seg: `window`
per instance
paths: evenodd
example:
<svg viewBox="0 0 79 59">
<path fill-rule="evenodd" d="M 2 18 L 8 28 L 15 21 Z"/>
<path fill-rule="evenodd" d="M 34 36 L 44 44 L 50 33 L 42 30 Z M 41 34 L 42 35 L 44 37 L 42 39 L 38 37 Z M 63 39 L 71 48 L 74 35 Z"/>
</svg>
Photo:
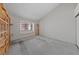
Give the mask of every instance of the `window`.
<svg viewBox="0 0 79 59">
<path fill-rule="evenodd" d="M 20 24 L 20 32 L 23 33 L 29 33 L 34 31 L 34 23 L 25 22 L 21 21 Z"/>
</svg>

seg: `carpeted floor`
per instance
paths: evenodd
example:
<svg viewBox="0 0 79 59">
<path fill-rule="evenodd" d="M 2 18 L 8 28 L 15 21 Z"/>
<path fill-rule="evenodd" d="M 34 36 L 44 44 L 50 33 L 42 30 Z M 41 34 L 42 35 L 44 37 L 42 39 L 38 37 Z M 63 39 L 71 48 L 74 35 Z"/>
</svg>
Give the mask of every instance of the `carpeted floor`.
<svg viewBox="0 0 79 59">
<path fill-rule="evenodd" d="M 61 41 L 53 39 L 51 39 L 44 37 L 38 36 L 30 39 L 26 39 L 26 37 L 24 41 L 20 41 L 20 42 L 12 45 L 9 52 L 8 51 L 8 55 L 78 55 L 79 53 L 79 49 L 77 49 L 77 48 L 74 44 Z"/>
</svg>

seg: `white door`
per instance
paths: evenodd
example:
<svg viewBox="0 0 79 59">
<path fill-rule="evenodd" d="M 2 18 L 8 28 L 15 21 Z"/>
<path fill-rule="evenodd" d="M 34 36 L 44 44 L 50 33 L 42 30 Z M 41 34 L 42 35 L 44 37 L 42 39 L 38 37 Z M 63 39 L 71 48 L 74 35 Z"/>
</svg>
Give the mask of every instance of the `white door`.
<svg viewBox="0 0 79 59">
<path fill-rule="evenodd" d="M 77 44 L 79 48 L 79 15 L 77 18 Z"/>
<path fill-rule="evenodd" d="M 75 29 L 75 35 L 76 39 L 75 37 L 76 43 L 76 44 L 78 47 L 79 49 L 79 14 L 78 16 L 79 10 L 79 5 L 78 3 L 74 11 L 74 15 L 76 16 L 75 19 L 76 22 L 75 27 L 76 31 Z"/>
</svg>

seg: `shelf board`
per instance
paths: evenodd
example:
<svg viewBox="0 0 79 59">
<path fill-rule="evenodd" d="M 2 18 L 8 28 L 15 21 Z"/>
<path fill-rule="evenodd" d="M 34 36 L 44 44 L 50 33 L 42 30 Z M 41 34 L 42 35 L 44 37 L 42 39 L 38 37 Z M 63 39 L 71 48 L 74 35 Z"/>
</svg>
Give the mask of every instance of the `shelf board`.
<svg viewBox="0 0 79 59">
<path fill-rule="evenodd" d="M 7 39 L 1 38 L 0 39 L 0 47 L 4 46 L 5 44 L 5 40 Z"/>
<path fill-rule="evenodd" d="M 7 24 L 9 24 L 1 18 L 0 19 L 1 21 Z"/>
<path fill-rule="evenodd" d="M 8 31 L 3 31 L 1 32 L 0 33 L 1 34 L 6 32 Z"/>
</svg>

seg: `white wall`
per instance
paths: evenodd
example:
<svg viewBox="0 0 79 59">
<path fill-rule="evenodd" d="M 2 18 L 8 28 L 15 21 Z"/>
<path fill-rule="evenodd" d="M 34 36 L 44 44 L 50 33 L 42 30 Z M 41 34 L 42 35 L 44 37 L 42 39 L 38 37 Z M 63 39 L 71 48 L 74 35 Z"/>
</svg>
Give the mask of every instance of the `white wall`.
<svg viewBox="0 0 79 59">
<path fill-rule="evenodd" d="M 35 23 L 31 21 L 29 22 L 28 20 L 14 16 L 11 17 L 11 24 L 12 22 L 13 26 L 11 26 L 11 33 L 13 34 L 12 39 L 13 40 L 20 39 L 24 37 L 36 35 L 35 34 L 34 32 L 30 32 L 22 33 L 20 31 L 20 21 L 22 21 L 22 20 L 26 22 L 33 23 Z"/>
<path fill-rule="evenodd" d="M 75 19 L 73 15 L 74 9 L 76 6 L 76 4 L 70 4 L 72 3 L 68 4 L 61 4 L 56 8 L 48 15 L 44 18 L 42 20 L 41 18 L 40 25 L 40 35 L 46 36 L 52 38 L 64 41 L 72 43 L 75 43 Z"/>
</svg>

